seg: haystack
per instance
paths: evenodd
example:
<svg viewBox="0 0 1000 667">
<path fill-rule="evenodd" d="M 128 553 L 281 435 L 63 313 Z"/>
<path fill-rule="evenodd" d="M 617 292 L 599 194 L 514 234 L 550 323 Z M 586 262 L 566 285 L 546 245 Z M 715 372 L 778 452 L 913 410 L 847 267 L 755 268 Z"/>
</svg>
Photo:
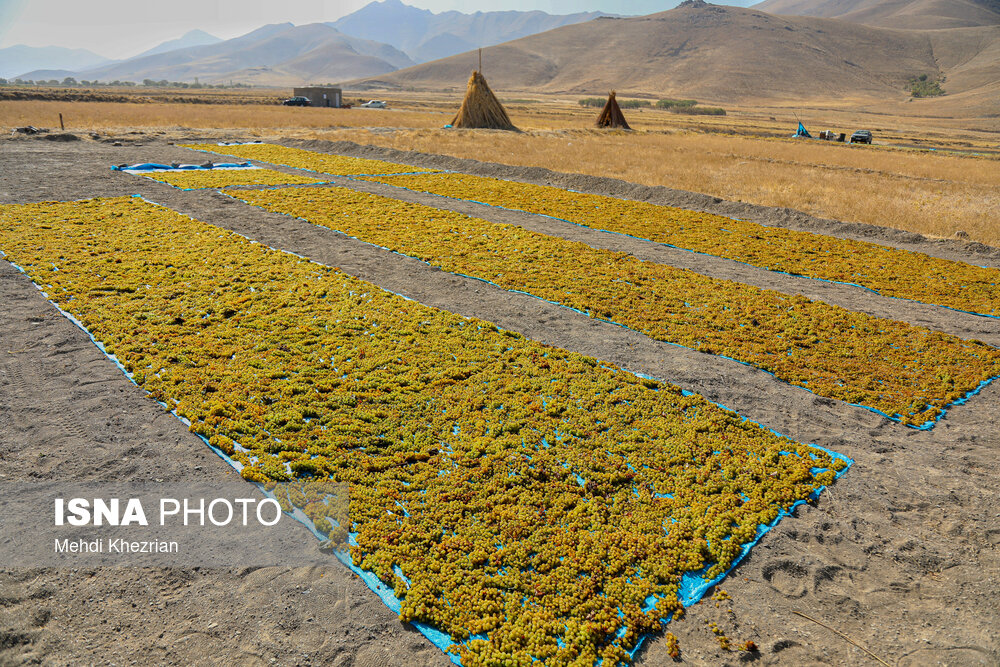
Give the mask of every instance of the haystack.
<svg viewBox="0 0 1000 667">
<path fill-rule="evenodd" d="M 613 128 L 631 130 L 616 100 L 616 95 L 615 91 L 611 91 L 607 102 L 597 120 L 596 126 L 600 128 Z"/>
<path fill-rule="evenodd" d="M 459 111 L 450 124 L 455 128 L 479 128 L 509 130 L 517 129 L 511 122 L 505 110 L 479 71 L 473 71 L 468 83 L 467 93 Z"/>
</svg>

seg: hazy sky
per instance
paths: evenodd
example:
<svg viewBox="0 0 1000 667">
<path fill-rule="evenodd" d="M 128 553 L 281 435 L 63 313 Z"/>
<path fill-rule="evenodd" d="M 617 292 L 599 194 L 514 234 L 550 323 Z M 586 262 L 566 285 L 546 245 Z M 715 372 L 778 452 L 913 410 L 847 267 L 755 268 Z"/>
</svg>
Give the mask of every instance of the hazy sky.
<svg viewBox="0 0 1000 667">
<path fill-rule="evenodd" d="M 335 20 L 368 4 L 367 0 L 0 0 L 0 47 L 20 44 L 88 49 L 108 58 L 129 57 L 198 27 L 222 39 L 235 37 L 268 23 L 290 22 L 298 24 Z M 537 9 L 556 14 L 598 10 L 623 14 L 646 14 L 668 9 L 678 4 L 679 0 L 634 0 L 625 2 L 610 0 L 503 0 L 476 3 L 464 0 L 403 0 L 408 4 L 438 12 L 455 9 L 467 12 L 513 9 L 524 10 Z"/>
</svg>

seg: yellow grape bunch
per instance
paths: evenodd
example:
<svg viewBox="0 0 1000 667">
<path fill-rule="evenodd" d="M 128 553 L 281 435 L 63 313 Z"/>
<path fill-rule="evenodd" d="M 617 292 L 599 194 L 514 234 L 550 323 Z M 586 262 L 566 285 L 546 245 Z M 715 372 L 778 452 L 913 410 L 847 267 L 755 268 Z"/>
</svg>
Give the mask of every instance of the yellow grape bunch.
<svg viewBox="0 0 1000 667">
<path fill-rule="evenodd" d="M 419 172 L 424 173 L 436 172 L 438 170 L 421 168 L 378 160 L 341 156 L 264 143 L 254 143 L 223 146 L 215 144 L 190 144 L 183 147 L 195 150 L 233 156 L 243 159 L 248 159 L 333 175 L 393 174 Z"/>
<path fill-rule="evenodd" d="M 768 371 L 780 379 L 820 395 L 866 406 L 914 427 L 932 423 L 945 408 L 1000 373 L 1000 350 L 984 344 L 794 296 L 709 277 L 686 270 L 637 259 L 625 253 L 596 249 L 585 244 L 439 209 L 337 187 L 300 189 L 248 190 L 232 193 L 234 197 L 274 212 L 289 214 L 428 262 L 445 270 L 493 282 L 503 288 L 522 291 L 640 331 L 656 339 L 731 358 Z"/>
<path fill-rule="evenodd" d="M 698 252 L 743 262 L 766 269 L 825 280 L 862 285 L 885 296 L 903 298 L 1000 318 L 1000 271 L 877 244 L 769 226 L 684 209 L 598 195 L 579 193 L 558 188 L 469 175 L 447 174 L 391 176 L 367 179 L 392 185 L 554 217 L 597 229 L 617 232 Z"/>
<path fill-rule="evenodd" d="M 140 172 L 138 175 L 182 189 L 196 189 L 223 188 L 231 186 L 254 185 L 262 186 L 308 184 L 314 184 L 324 182 L 319 179 L 296 174 L 288 174 L 270 169 L 244 169 L 219 168 L 215 169 L 202 169 Z"/>
<path fill-rule="evenodd" d="M 679 592 L 684 574 L 709 580 L 725 573 L 762 526 L 831 483 L 848 464 L 842 457 L 791 441 L 667 383 L 644 379 L 587 357 L 534 342 L 481 320 L 465 318 L 399 297 L 366 282 L 133 197 L 0 206 L 0 249 L 115 356 L 141 388 L 191 422 L 191 428 L 239 462 L 244 478 L 266 484 L 289 479 L 350 485 L 349 519 L 339 520 L 338 543 L 349 526 L 354 564 L 376 575 L 401 598 L 401 619 L 422 622 L 449 634 L 464 665 L 610 665 L 626 661 L 637 641 L 683 611 Z M 286 500 L 303 502 L 323 491 L 305 489 Z"/>
</svg>

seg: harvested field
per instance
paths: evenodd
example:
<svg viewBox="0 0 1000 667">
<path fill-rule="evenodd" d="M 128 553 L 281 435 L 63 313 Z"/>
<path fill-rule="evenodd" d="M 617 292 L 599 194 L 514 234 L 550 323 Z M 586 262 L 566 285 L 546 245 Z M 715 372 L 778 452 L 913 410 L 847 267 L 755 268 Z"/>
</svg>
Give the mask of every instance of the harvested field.
<svg viewBox="0 0 1000 667">
<path fill-rule="evenodd" d="M 28 125 L 45 126 L 58 121 L 58 113 L 65 113 L 70 126 L 77 131 L 134 130 L 138 128 L 167 128 L 172 130 L 190 128 L 242 129 L 252 131 L 291 125 L 301 128 L 328 129 L 332 127 L 381 126 L 438 128 L 446 122 L 443 114 L 389 110 L 350 109 L 293 108 L 272 104 L 197 104 L 162 102 L 139 104 L 127 102 L 72 102 L 40 101 L 20 101 L 0 100 L 0 124 L 10 127 Z"/>
<path fill-rule="evenodd" d="M 190 161 L 195 153 L 162 143 L 117 147 L 87 141 L 55 147 L 45 141 L 5 141 L 4 153 L 11 168 L 0 175 L 0 202 L 5 204 L 141 194 L 170 208 L 276 248 L 294 252 L 355 277 L 456 315 L 479 318 L 526 337 L 613 365 L 673 382 L 803 443 L 812 443 L 849 456 L 857 463 L 813 504 L 803 505 L 771 531 L 721 585 L 728 592 L 694 606 L 665 628 L 679 639 L 682 662 L 709 665 L 739 660 L 733 648 L 752 640 L 768 663 L 795 665 L 820 661 L 860 665 L 868 657 L 839 637 L 793 612 L 801 611 L 840 630 L 891 662 L 916 665 L 945 661 L 990 664 L 1000 651 L 991 627 L 997 622 L 992 581 L 1000 575 L 1000 507 L 992 488 L 998 472 L 993 417 L 1000 405 L 996 383 L 949 413 L 932 431 L 916 431 L 846 403 L 819 398 L 744 365 L 677 347 L 509 290 L 452 274 L 295 218 L 270 213 L 209 191 L 186 191 L 108 171 L 109 163 Z M 96 569 L 83 577 L 53 570 L 5 574 L 0 594 L 12 602 L 0 612 L 0 626 L 10 639 L 0 656 L 5 661 L 88 662 L 103 651 L 133 659 L 180 665 L 201 652 L 231 659 L 354 664 L 443 664 L 447 658 L 388 612 L 336 564 L 322 583 L 315 571 L 286 570 L 245 573 L 164 571 L 145 578 L 151 607 L 127 608 L 125 595 L 104 592 L 136 588 L 129 572 Z M 2 298 L 13 305 L 0 319 L 5 358 L 1 360 L 0 471 L 4 479 L 59 478 L 74 464 L 142 479 L 161 468 L 180 477 L 222 470 L 197 440 L 110 366 L 79 330 L 57 314 L 26 278 L 4 262 L 0 266 Z M 686 253 L 684 259 L 642 239 L 604 239 L 606 234 L 468 202 L 441 205 L 488 221 L 510 223 L 614 246 L 622 242 L 663 264 L 697 262 L 700 273 L 772 283 L 794 293 L 805 280 Z M 931 306 L 904 303 L 843 284 L 811 288 L 845 308 L 925 325 L 996 345 L 1000 338 L 998 322 Z M 429 168 L 469 167 L 527 181 L 552 181 L 546 173 L 345 147 L 351 157 L 396 161 Z M 991 251 L 883 232 L 880 241 L 953 259 L 995 266 L 999 258 Z M 39 415 L 31 395 L 52 394 L 48 405 L 71 416 L 74 429 L 54 438 L 44 433 L 56 419 Z M 770 221 L 850 237 L 864 230 L 800 216 Z M 659 635 L 636 655 L 637 664 L 666 665 L 673 640 Z M 341 579 L 352 592 L 341 616 L 321 611 Z M 161 629 L 165 614 L 185 621 L 197 643 Z M 391 196 L 394 188 L 336 177 L 337 185 Z M 73 609 L 69 596 L 96 598 L 76 615 L 45 613 L 51 609 Z M 216 621 L 198 605 L 221 600 L 228 614 Z M 123 298 L 106 291 L 93 302 L 117 309 Z M 33 245 L 12 238 L 0 243 L 29 253 Z M 407 192 L 403 197 L 426 204 L 434 198 Z M 121 429 L 159 423 L 159 431 Z M 86 391 L 92 410 L 75 404 Z M 657 203 L 669 192 L 645 193 Z M 74 268 L 59 280 L 74 281 Z M 156 446 L 169 438 L 176 446 Z"/>
</svg>

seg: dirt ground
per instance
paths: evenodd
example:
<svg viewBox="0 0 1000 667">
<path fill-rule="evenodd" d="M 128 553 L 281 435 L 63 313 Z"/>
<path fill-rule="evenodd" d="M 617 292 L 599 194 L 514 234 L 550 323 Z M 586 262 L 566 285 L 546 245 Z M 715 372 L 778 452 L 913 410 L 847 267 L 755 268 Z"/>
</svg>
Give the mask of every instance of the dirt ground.
<svg viewBox="0 0 1000 667">
<path fill-rule="evenodd" d="M 489 320 L 527 336 L 680 384 L 797 440 L 823 446 L 851 456 L 857 463 L 813 505 L 801 507 L 766 536 L 722 584 L 732 601 L 704 600 L 668 628 L 680 639 L 683 665 L 871 665 L 879 663 L 840 635 L 794 612 L 801 612 L 852 638 L 891 665 L 1000 665 L 1000 500 L 998 496 L 1000 383 L 992 384 L 929 431 L 912 430 L 861 409 L 796 389 L 750 367 L 663 343 L 545 302 L 457 276 L 286 216 L 268 213 L 209 191 L 188 192 L 107 169 L 112 163 L 198 161 L 206 157 L 150 137 L 135 134 L 119 141 L 0 139 L 0 203 L 140 194 L 199 219 L 332 266 L 433 306 Z M 413 628 L 401 622 L 337 561 L 326 567 L 222 570 L 0 569 L 0 664 L 445 665 L 448 659 Z M 197 480 L 233 473 L 192 434 L 131 383 L 12 266 L 0 260 L 0 483 L 34 480 L 137 479 Z M 532 216 L 341 179 L 343 185 L 446 207 L 721 277 L 814 298 L 1000 345 L 1000 321 L 873 295 L 860 289 L 795 278 Z M 312 144 L 315 149 L 391 159 L 707 210 L 769 224 L 870 240 L 982 265 L 1000 266 L 1000 250 L 976 244 L 928 239 L 893 230 L 814 219 L 800 213 L 602 179 L 340 144 Z M 638 654 L 637 665 L 672 665 L 662 638 L 653 637 Z M 761 650 L 753 654 L 722 651 L 707 624 L 716 622 L 735 645 L 751 639 Z"/>
</svg>

